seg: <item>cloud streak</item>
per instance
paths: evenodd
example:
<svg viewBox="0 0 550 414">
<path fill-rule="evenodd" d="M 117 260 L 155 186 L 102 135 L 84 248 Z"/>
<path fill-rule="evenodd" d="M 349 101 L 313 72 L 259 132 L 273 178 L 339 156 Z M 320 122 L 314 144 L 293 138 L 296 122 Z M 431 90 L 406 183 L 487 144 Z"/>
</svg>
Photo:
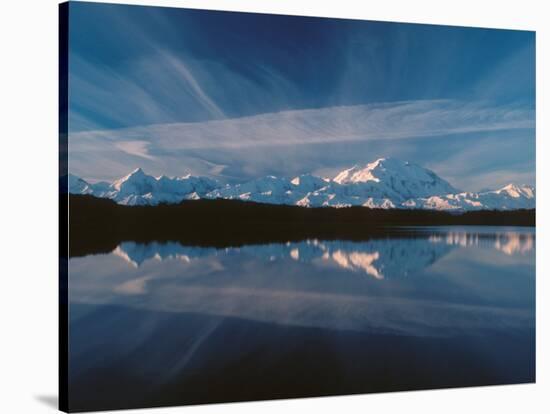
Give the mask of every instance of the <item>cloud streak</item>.
<svg viewBox="0 0 550 414">
<path fill-rule="evenodd" d="M 148 153 L 148 148 L 150 145 L 150 143 L 146 141 L 123 141 L 115 143 L 115 147 L 128 154 L 152 160 L 156 159 Z"/>
<path fill-rule="evenodd" d="M 510 106 L 492 106 L 481 102 L 471 103 L 449 100 L 423 100 L 402 102 L 284 111 L 245 117 L 201 122 L 167 123 L 119 129 L 87 131 L 70 134 L 70 153 L 74 173 L 90 179 L 113 179 L 127 173 L 129 169 L 140 166 L 155 174 L 165 173 L 175 175 L 190 173 L 217 176 L 223 180 L 225 174 L 236 180 L 244 180 L 268 172 L 265 168 L 271 168 L 274 174 L 285 175 L 327 168 L 340 168 L 342 162 L 351 164 L 367 162 L 378 156 L 389 155 L 410 158 L 404 151 L 406 141 L 410 146 L 427 138 L 455 146 L 459 141 L 467 147 L 457 151 L 447 151 L 447 156 L 438 161 L 427 162 L 417 158 L 412 161 L 430 165 L 435 170 L 455 176 L 460 175 L 460 169 L 473 171 L 468 154 L 474 155 L 472 161 L 480 161 L 476 154 L 478 150 L 488 158 L 495 145 L 505 142 L 494 137 L 483 142 L 479 140 L 469 149 L 463 137 L 467 135 L 497 134 L 503 136 L 515 130 L 528 135 L 534 135 L 534 111 Z M 501 152 L 516 152 L 518 139 L 501 144 Z M 358 146 L 377 147 L 387 151 L 376 154 L 358 150 Z"/>
<path fill-rule="evenodd" d="M 190 123 L 169 123 L 113 130 L 88 131 L 71 134 L 72 150 L 77 151 L 80 142 L 103 139 L 114 142 L 141 140 L 149 142 L 152 147 L 168 150 L 220 148 L 236 148 L 253 146 L 281 146 L 385 139 L 386 140 L 489 131 L 535 128 L 534 111 L 509 107 L 493 107 L 476 104 L 437 100 L 433 101 L 416 101 L 382 104 L 333 107 L 316 109 L 286 111 L 232 119 Z"/>
<path fill-rule="evenodd" d="M 225 114 L 220 108 L 206 93 L 185 63 L 180 59 L 178 59 L 171 55 L 166 53 L 161 53 L 164 57 L 186 83 L 190 89 L 192 93 L 197 99 L 210 113 L 214 118 L 224 118 Z"/>
</svg>

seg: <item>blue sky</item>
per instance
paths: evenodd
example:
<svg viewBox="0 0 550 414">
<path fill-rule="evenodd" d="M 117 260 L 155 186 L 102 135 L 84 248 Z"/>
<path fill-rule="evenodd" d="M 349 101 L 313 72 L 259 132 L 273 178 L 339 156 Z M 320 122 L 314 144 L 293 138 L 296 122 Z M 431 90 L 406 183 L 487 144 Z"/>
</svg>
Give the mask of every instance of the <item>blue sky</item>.
<svg viewBox="0 0 550 414">
<path fill-rule="evenodd" d="M 535 185 L 535 32 L 253 14 L 72 2 L 70 6 L 70 146 L 70 172 L 92 181 L 116 179 L 138 166 L 153 174 L 183 175 L 187 173 L 213 176 L 232 183 L 267 174 L 289 176 L 309 172 L 330 176 L 339 170 L 386 156 L 395 156 L 430 168 L 459 188 L 472 191 L 500 186 L 511 182 Z"/>
</svg>

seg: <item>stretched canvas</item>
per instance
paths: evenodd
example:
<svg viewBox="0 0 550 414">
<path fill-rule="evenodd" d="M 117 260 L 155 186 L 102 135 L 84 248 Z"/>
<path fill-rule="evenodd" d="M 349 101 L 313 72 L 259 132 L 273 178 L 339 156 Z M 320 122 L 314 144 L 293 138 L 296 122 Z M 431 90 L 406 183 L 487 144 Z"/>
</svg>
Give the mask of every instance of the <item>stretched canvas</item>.
<svg viewBox="0 0 550 414">
<path fill-rule="evenodd" d="M 535 382 L 535 32 L 526 31 L 77 2 L 60 4 L 60 409 L 71 412 L 523 383 Z"/>
</svg>

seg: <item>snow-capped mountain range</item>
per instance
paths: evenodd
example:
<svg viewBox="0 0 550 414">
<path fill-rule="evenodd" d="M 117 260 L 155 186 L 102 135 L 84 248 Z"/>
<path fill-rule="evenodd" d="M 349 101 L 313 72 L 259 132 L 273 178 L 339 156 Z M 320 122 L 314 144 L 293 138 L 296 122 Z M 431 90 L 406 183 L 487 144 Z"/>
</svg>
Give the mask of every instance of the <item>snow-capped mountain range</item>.
<svg viewBox="0 0 550 414">
<path fill-rule="evenodd" d="M 89 194 L 99 197 L 108 198 L 125 205 L 155 205 L 161 203 L 178 203 L 184 200 L 205 198 L 210 199 L 222 198 L 276 204 L 296 205 L 307 207 L 337 207 L 360 206 L 375 208 L 423 209 L 465 211 L 476 210 L 507 210 L 535 208 L 536 200 L 535 187 L 510 184 L 497 190 L 478 192 L 461 192 L 432 171 L 412 163 L 391 158 L 382 158 L 362 166 L 356 165 L 339 173 L 332 179 L 306 174 L 291 178 L 267 176 L 236 185 L 224 184 L 207 177 L 186 175 L 182 177 L 150 176 L 139 168 L 122 178 L 111 183 L 105 182 L 91 183 L 73 175 L 69 175 L 69 192 L 75 194 Z"/>
<path fill-rule="evenodd" d="M 102 182 L 91 184 L 82 179 L 71 174 L 69 176 L 69 192 L 79 194 L 89 194 L 99 197 L 112 199 L 120 204 L 129 205 L 155 205 L 161 203 L 178 203 L 183 200 L 203 198 L 220 186 L 218 182 L 206 177 L 188 176 L 170 178 L 165 176 L 155 177 L 146 174 L 139 168 L 112 183 Z"/>
</svg>

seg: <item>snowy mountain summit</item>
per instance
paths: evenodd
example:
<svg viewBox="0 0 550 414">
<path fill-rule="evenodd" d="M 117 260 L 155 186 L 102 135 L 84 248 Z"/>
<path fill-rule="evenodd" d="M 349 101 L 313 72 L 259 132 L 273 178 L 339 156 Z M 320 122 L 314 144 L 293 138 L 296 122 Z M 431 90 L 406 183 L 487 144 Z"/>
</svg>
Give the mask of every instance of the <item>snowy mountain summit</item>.
<svg viewBox="0 0 550 414">
<path fill-rule="evenodd" d="M 376 187 L 385 187 L 389 193 L 393 192 L 401 197 L 408 198 L 452 193 L 458 191 L 447 182 L 439 177 L 433 172 L 417 165 L 392 158 L 381 158 L 363 167 L 355 166 L 341 172 L 334 178 L 334 182 L 344 185 L 351 184 L 367 183 Z"/>
<path fill-rule="evenodd" d="M 127 175 L 111 183 L 103 182 L 92 184 L 73 176 L 69 183 L 69 193 L 89 194 L 99 197 L 112 199 L 120 204 L 129 205 L 155 205 L 161 203 L 177 203 L 187 199 L 197 199 L 205 196 L 220 185 L 217 181 L 206 177 L 198 177 L 189 175 L 171 178 L 163 175 L 158 177 L 149 176 L 139 167 Z"/>
<path fill-rule="evenodd" d="M 403 161 L 393 158 L 380 158 L 375 161 L 362 166 L 356 165 L 351 168 L 342 171 L 335 176 L 334 181 L 340 184 L 346 184 L 372 181 L 376 182 L 387 181 L 392 177 L 397 178 L 404 178 L 406 177 L 418 180 L 430 181 L 434 181 L 439 178 L 431 171 L 407 161 Z M 441 180 L 448 186 L 449 184 Z"/>
<path fill-rule="evenodd" d="M 184 200 L 204 198 L 209 199 L 232 199 L 265 203 L 295 205 L 307 207 L 338 207 L 359 206 L 381 208 L 450 210 L 459 211 L 533 209 L 536 204 L 536 193 L 533 187 L 510 184 L 497 190 L 480 192 L 461 192 L 432 171 L 412 163 L 392 158 L 382 158 L 362 166 L 358 165 L 341 171 L 332 179 L 306 174 L 291 178 L 268 176 L 235 185 L 224 185 L 208 177 L 186 175 L 181 177 L 149 176 L 140 168 L 113 183 L 101 182 L 93 184 L 73 175 L 69 176 L 69 193 L 86 194 L 112 199 L 118 203 L 128 205 L 155 205 L 161 203 L 178 203 Z"/>
</svg>

